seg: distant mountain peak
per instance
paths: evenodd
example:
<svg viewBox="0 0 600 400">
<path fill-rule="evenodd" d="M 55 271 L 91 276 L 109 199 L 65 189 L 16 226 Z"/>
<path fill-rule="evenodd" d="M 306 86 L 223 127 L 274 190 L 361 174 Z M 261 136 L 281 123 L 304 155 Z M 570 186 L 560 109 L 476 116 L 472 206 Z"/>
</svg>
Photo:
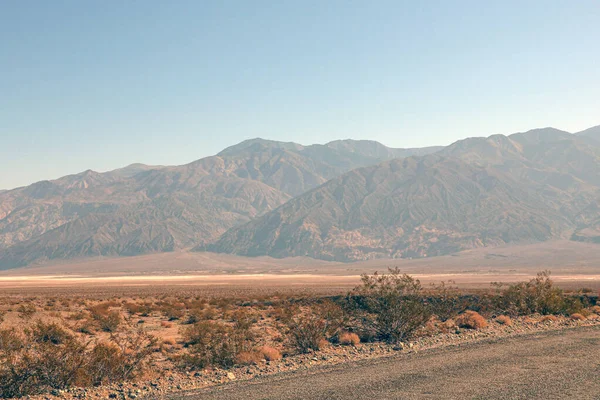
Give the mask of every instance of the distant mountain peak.
<svg viewBox="0 0 600 400">
<path fill-rule="evenodd" d="M 235 145 L 228 147 L 217 154 L 218 157 L 227 156 L 231 156 L 239 154 L 249 150 L 257 151 L 263 148 L 269 148 L 289 150 L 300 150 L 305 147 L 295 142 L 283 142 L 260 138 L 254 138 L 245 140 Z"/>
</svg>

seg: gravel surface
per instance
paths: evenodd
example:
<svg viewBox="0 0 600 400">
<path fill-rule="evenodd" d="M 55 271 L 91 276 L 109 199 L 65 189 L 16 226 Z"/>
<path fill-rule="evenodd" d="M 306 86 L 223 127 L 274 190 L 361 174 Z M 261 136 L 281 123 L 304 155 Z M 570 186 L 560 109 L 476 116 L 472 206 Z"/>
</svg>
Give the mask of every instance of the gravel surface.
<svg viewBox="0 0 600 400">
<path fill-rule="evenodd" d="M 327 366 L 320 366 L 235 382 L 204 389 L 159 396 L 155 394 L 147 397 L 176 400 L 279 399 L 472 399 L 600 399 L 600 325 L 542 332 L 462 343 L 418 351 L 398 352 L 391 356 L 375 359 L 368 359 Z"/>
</svg>

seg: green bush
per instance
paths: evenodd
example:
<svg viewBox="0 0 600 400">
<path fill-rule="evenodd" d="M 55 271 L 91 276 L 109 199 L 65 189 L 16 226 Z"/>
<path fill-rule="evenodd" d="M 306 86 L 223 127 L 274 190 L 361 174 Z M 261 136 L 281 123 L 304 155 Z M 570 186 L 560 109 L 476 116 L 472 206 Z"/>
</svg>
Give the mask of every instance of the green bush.
<svg viewBox="0 0 600 400">
<path fill-rule="evenodd" d="M 432 314 L 424 299 L 420 282 L 408 275 L 402 274 L 397 268 L 388 270 L 386 274 L 363 275 L 361 285 L 354 289 L 349 298 L 349 307 L 363 332 L 363 336 L 372 337 L 389 342 L 396 342 L 403 341 L 409 338 L 430 319 Z"/>
<path fill-rule="evenodd" d="M 499 310 L 505 313 L 513 315 L 526 315 L 537 313 L 544 315 L 555 314 L 560 314 L 569 315 L 572 313 L 580 311 L 584 306 L 578 298 L 565 296 L 562 290 L 554 286 L 549 271 L 544 271 L 537 274 L 537 277 L 527 282 L 522 282 L 511 285 L 498 296 L 496 305 Z"/>
</svg>

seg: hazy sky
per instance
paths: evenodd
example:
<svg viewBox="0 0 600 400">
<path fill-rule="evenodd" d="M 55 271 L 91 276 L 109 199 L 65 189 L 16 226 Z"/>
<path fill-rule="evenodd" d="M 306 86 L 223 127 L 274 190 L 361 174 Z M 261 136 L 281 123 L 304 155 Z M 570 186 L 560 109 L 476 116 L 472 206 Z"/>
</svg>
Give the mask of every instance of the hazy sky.
<svg viewBox="0 0 600 400">
<path fill-rule="evenodd" d="M 102 171 L 137 162 L 153 164 L 182 164 L 206 156 L 247 138 L 262 137 L 306 144 L 344 138 L 372 139 L 397 148 L 448 144 L 463 137 L 515 132 L 548 125 L 574 132 L 600 123 L 600 1 L 579 1 L 335 1 L 331 0 L 267 1 L 179 1 L 48 1 L 6 0 L 0 2 L 0 188 L 10 188 L 89 169 Z"/>
</svg>

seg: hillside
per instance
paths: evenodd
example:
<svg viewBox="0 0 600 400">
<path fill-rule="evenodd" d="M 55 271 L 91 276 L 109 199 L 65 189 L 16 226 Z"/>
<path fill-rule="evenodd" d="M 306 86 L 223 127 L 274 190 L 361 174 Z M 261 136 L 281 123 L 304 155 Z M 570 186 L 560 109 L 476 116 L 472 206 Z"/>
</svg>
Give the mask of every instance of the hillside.
<svg viewBox="0 0 600 400">
<path fill-rule="evenodd" d="M 127 256 L 152 252 L 171 251 L 213 241 L 226 231 L 278 207 L 289 199 L 356 167 L 374 164 L 398 154 L 410 154 L 411 150 L 390 149 L 378 143 L 370 142 L 377 151 L 363 152 L 364 142 L 346 141 L 344 147 L 337 144 L 306 146 L 257 139 L 245 142 L 225 150 L 217 156 L 208 157 L 183 166 L 157 167 L 135 164 L 114 171 L 99 173 L 90 170 L 51 181 L 42 181 L 26 187 L 0 193 L 0 267 L 9 268 L 47 260 L 97 256 Z"/>
<path fill-rule="evenodd" d="M 265 255 L 276 257 L 307 256 L 329 260 L 349 261 L 393 257 L 421 257 L 447 254 L 464 249 L 518 242 L 535 242 L 572 236 L 575 240 L 595 231 L 600 213 L 593 205 L 600 196 L 600 148 L 569 133 L 547 128 L 509 136 L 497 135 L 486 138 L 471 138 L 453 144 L 434 155 L 389 161 L 379 165 L 355 170 L 331 181 L 240 227 L 233 228 L 215 243 L 198 249 L 252 256 Z"/>
<path fill-rule="evenodd" d="M 576 133 L 576 135 L 583 136 L 591 138 L 600 142 L 600 125 L 585 130 L 580 132 Z"/>
</svg>

